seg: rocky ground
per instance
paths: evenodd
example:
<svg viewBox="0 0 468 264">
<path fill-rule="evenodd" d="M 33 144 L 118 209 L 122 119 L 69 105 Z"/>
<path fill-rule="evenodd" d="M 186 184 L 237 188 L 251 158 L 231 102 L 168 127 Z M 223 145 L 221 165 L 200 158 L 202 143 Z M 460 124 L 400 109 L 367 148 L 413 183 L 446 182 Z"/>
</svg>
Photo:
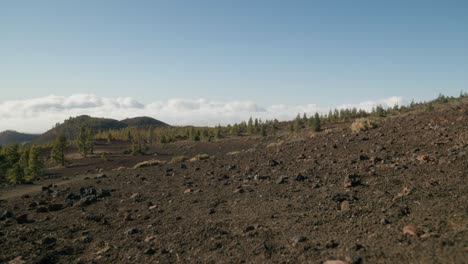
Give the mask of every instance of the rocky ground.
<svg viewBox="0 0 468 264">
<path fill-rule="evenodd" d="M 468 104 L 466 100 L 438 107 L 433 111 L 417 111 L 381 120 L 377 128 L 356 134 L 351 132 L 349 123 L 336 124 L 317 134 L 281 135 L 264 139 L 231 139 L 213 143 L 180 143 L 160 147 L 158 156 L 134 158 L 114 155 L 106 163 L 97 157 L 75 162 L 79 165 L 57 171 L 59 178 L 40 182 L 35 186 L 2 190 L 0 206 L 0 263 L 271 263 L 466 263 L 468 256 Z M 184 155 L 191 157 L 206 153 L 193 161 L 159 163 L 136 169 L 132 166 L 144 160 L 155 159 L 168 162 L 173 156 Z"/>
</svg>

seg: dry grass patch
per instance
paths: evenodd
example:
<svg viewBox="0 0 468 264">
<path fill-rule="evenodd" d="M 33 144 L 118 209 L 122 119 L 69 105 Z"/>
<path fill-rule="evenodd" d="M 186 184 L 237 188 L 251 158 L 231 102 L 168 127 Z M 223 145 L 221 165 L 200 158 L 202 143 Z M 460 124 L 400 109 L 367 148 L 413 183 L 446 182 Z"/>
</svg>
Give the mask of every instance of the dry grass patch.
<svg viewBox="0 0 468 264">
<path fill-rule="evenodd" d="M 142 162 L 141 162 L 137 164 L 132 168 L 136 169 L 146 167 L 161 165 L 166 163 L 165 161 L 155 160 L 150 160 Z"/>
<path fill-rule="evenodd" d="M 377 123 L 376 125 L 375 121 L 365 118 L 360 118 L 362 119 L 358 119 L 352 123 L 351 128 L 352 132 L 354 133 L 358 133 L 362 131 L 365 131 L 376 128 L 377 127 Z"/>
<path fill-rule="evenodd" d="M 190 162 L 205 160 L 209 159 L 211 157 L 207 154 L 200 154 L 190 159 Z"/>
</svg>

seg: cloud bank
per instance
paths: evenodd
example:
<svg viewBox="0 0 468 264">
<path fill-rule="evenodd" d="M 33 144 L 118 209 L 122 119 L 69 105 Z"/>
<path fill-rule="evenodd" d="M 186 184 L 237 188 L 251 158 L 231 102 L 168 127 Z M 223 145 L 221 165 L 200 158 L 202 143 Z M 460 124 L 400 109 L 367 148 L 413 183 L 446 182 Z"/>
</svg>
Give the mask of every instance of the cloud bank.
<svg viewBox="0 0 468 264">
<path fill-rule="evenodd" d="M 53 95 L 32 99 L 4 101 L 0 103 L 0 131 L 11 129 L 23 132 L 40 133 L 45 132 L 56 124 L 71 116 L 85 115 L 118 119 L 139 116 L 150 116 L 173 125 L 212 125 L 233 123 L 247 120 L 250 116 L 265 119 L 291 120 L 299 113 L 306 113 L 310 115 L 316 112 L 325 113 L 332 107 L 320 106 L 316 104 L 294 105 L 287 105 L 281 104 L 266 106 L 262 106 L 252 101 L 233 101 L 221 102 L 204 99 L 172 99 L 165 101 L 160 101 L 144 104 L 133 98 L 129 97 L 106 98 L 90 94 L 79 94 L 68 96 L 59 96 Z M 348 104 L 336 106 L 337 109 L 354 107 L 368 111 L 378 105 L 387 107 L 404 104 L 404 100 L 397 96 L 379 100 L 367 101 L 356 104 Z"/>
</svg>

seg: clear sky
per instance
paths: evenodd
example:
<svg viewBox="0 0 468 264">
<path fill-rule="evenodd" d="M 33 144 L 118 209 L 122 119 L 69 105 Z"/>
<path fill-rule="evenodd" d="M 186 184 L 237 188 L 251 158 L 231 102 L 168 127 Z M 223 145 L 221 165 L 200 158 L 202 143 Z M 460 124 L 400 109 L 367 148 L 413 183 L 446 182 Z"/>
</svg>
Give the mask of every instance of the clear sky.
<svg viewBox="0 0 468 264">
<path fill-rule="evenodd" d="M 321 1 L 239 0 L 234 1 L 212 0 L 161 1 L 79 0 L 35 1 L 11 0 L 0 2 L 0 102 L 37 98 L 50 95 L 67 96 L 78 94 L 91 94 L 101 97 L 131 97 L 145 104 L 179 98 L 216 100 L 221 101 L 253 101 L 262 105 L 287 104 L 316 104 L 331 106 L 399 96 L 408 100 L 433 98 L 439 93 L 457 95 L 462 90 L 468 91 L 468 1 L 426 1 L 334 0 Z"/>
</svg>

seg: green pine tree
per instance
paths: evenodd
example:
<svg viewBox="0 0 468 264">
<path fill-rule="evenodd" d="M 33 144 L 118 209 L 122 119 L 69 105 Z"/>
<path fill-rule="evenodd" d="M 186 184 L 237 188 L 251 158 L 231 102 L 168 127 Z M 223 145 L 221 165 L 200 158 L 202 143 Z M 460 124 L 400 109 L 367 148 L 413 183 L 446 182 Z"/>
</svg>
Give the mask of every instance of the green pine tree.
<svg viewBox="0 0 468 264">
<path fill-rule="evenodd" d="M 51 152 L 51 160 L 55 163 L 64 166 L 66 162 L 64 153 L 67 146 L 67 139 L 65 135 L 64 134 L 60 134 L 56 139 L 53 144 L 53 146 Z"/>
</svg>

